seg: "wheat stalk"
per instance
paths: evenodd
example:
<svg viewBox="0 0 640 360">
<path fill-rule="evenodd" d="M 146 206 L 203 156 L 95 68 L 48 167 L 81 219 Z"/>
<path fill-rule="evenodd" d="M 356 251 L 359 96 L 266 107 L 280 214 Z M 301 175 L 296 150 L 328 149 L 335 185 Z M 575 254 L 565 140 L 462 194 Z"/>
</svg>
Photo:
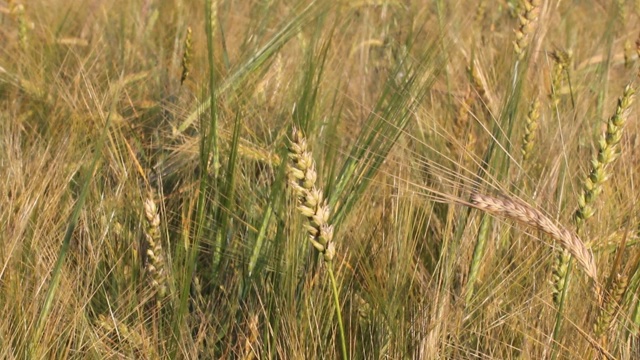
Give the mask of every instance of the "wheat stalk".
<svg viewBox="0 0 640 360">
<path fill-rule="evenodd" d="M 564 227 L 558 225 L 548 217 L 538 210 L 525 203 L 507 198 L 499 198 L 477 193 L 471 194 L 471 205 L 480 210 L 488 212 L 495 215 L 506 217 L 536 228 L 552 237 L 560 243 L 564 249 L 565 249 L 578 260 L 586 274 L 597 283 L 597 268 L 592 254 L 577 235 Z"/>
</svg>

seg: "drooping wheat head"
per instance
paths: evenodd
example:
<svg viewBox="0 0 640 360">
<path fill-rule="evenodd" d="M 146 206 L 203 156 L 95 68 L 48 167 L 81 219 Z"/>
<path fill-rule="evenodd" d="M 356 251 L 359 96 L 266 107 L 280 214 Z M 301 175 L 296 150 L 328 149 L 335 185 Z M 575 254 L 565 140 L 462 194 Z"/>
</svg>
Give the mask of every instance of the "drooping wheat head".
<svg viewBox="0 0 640 360">
<path fill-rule="evenodd" d="M 592 254 L 576 234 L 557 224 L 552 220 L 540 211 L 523 202 L 508 198 L 499 198 L 477 193 L 471 194 L 471 204 L 478 209 L 487 212 L 514 220 L 533 227 L 549 235 L 561 244 L 561 246 L 577 259 L 585 273 L 597 283 L 597 270 L 594 259 Z"/>
<path fill-rule="evenodd" d="M 323 197 L 322 191 L 316 187 L 317 174 L 315 168 L 315 162 L 310 151 L 307 148 L 307 142 L 302 132 L 294 128 L 289 150 L 289 155 L 290 161 L 288 166 L 289 182 L 298 201 L 298 211 L 308 219 L 308 223 L 305 227 L 308 233 L 310 241 L 314 248 L 323 254 L 325 261 L 331 262 L 335 255 L 335 246 L 333 242 L 333 226 L 328 223 L 331 211 L 326 201 Z"/>
</svg>

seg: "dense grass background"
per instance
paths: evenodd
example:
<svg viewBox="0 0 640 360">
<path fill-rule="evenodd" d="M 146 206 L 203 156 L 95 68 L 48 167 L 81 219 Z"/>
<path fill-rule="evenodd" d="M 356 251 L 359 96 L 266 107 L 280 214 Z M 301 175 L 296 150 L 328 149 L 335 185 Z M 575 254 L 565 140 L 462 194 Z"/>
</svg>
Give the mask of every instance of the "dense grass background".
<svg viewBox="0 0 640 360">
<path fill-rule="evenodd" d="M 640 358 L 638 286 L 640 282 L 639 127 L 636 103 L 632 103 L 613 134 L 601 141 L 625 87 L 637 83 L 640 1 L 301 1 L 63 0 L 24 1 L 0 1 L 0 357 L 6 359 L 240 358 L 245 359 L 386 358 L 451 359 Z M 317 184 L 330 205 L 336 255 L 330 264 L 311 246 L 287 176 L 293 126 L 303 132 L 316 164 Z M 578 234 L 597 260 L 597 285 L 572 261 L 557 262 L 562 246 L 541 231 L 470 208 L 470 195 L 478 192 L 526 203 Z M 586 181 L 603 147 L 609 151 L 603 176 Z M 594 216 L 583 221 L 578 215 L 585 213 L 584 194 L 589 194 Z M 338 322 L 330 273 L 335 275 L 342 326 Z M 340 332 L 345 332 L 346 353 L 342 351 Z M 615 134 L 621 142 L 607 146 Z"/>
</svg>

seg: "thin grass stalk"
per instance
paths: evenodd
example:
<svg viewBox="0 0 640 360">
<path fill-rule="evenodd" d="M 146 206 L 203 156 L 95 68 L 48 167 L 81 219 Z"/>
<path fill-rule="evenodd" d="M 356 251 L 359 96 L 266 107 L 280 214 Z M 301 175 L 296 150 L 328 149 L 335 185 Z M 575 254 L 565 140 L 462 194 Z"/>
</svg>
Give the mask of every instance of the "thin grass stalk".
<svg viewBox="0 0 640 360">
<path fill-rule="evenodd" d="M 68 221 L 67 226 L 60 250 L 52 272 L 50 283 L 46 294 L 44 303 L 37 320 L 34 334 L 29 347 L 30 358 L 38 358 L 38 348 L 53 302 L 55 296 L 57 292 L 62 273 L 62 268 L 66 258 L 69 248 L 71 239 L 78 222 L 80 214 L 86 200 L 91 182 L 93 178 L 99 160 L 102 155 L 102 149 L 109 132 L 112 116 L 114 110 L 112 109 L 107 116 L 106 123 L 97 142 L 93 158 L 91 163 L 84 174 L 80 194 L 74 206 L 73 211 Z M 116 103 L 115 99 L 112 104 L 113 109 Z"/>
<path fill-rule="evenodd" d="M 279 163 L 277 175 L 271 189 L 269 200 L 263 214 L 258 233 L 251 254 L 249 262 L 247 266 L 247 273 L 249 277 L 253 276 L 261 255 L 268 228 L 275 211 L 280 207 L 285 193 L 284 189 L 286 182 L 287 169 L 288 165 L 287 161 L 283 161 Z M 286 158 L 286 151 L 280 154 L 282 158 Z"/>
<path fill-rule="evenodd" d="M 241 86 L 243 80 L 261 66 L 289 41 L 309 19 L 319 16 L 322 10 L 318 2 L 313 2 L 300 10 L 291 21 L 283 25 L 281 29 L 273 35 L 271 39 L 251 57 L 233 73 L 224 80 L 216 89 L 219 94 L 223 94 L 230 90 L 234 90 Z M 198 118 L 206 113 L 210 108 L 213 103 L 211 97 L 201 104 L 197 106 L 177 128 L 175 132 L 182 133 L 190 127 Z M 210 13 L 210 6 L 207 6 L 206 13 Z M 216 0 L 206 0 L 209 3 Z M 210 28 L 209 21 L 206 28 Z"/>
<path fill-rule="evenodd" d="M 489 168 L 497 169 L 496 180 L 500 181 L 508 175 L 511 162 L 508 155 L 511 150 L 511 143 L 510 141 L 514 126 L 514 121 L 522 93 L 522 82 L 524 71 L 524 67 L 519 70 L 516 65 L 513 72 L 513 77 L 514 81 L 501 114 L 500 121 L 495 123 L 491 133 L 494 140 L 490 142 L 485 153 L 484 159 L 477 173 L 478 178 L 482 178 L 487 172 Z M 489 227 L 487 226 L 486 233 L 482 231 L 478 233 L 474 249 L 473 260 L 471 264 L 470 273 L 474 267 L 479 267 L 479 263 L 482 259 L 482 253 L 486 245 L 483 244 L 488 236 Z M 497 210 L 501 211 L 501 209 L 490 206 L 486 208 L 482 208 L 483 205 L 489 205 L 491 199 L 475 193 L 472 196 L 472 204 L 483 210 Z M 474 289 L 475 273 L 474 277 L 470 277 L 467 286 L 467 291 Z M 495 150 L 497 145 L 504 143 L 503 151 L 496 154 Z M 466 293 L 465 299 L 471 299 L 473 292 Z M 489 200 L 485 203 L 483 200 Z"/>
<path fill-rule="evenodd" d="M 206 8 L 204 13 L 207 15 L 206 28 L 208 53 L 209 79 L 209 90 L 210 94 L 209 99 L 211 105 L 215 105 L 217 96 L 216 83 L 216 75 L 214 51 L 214 33 L 216 29 L 217 19 L 217 0 L 206 0 L 205 3 Z M 212 151 L 212 162 L 214 179 L 218 178 L 219 162 L 217 128 L 217 117 L 216 106 L 209 106 L 210 115 L 210 123 L 207 130 L 207 138 L 210 143 L 207 150 Z"/>
<path fill-rule="evenodd" d="M 473 254 L 472 262 L 471 263 L 468 278 L 465 299 L 466 306 L 469 306 L 474 294 L 475 284 L 480 267 L 482 263 L 482 259 L 484 255 L 491 222 L 489 216 L 482 216 L 480 227 L 478 231 L 477 239 Z"/>
<path fill-rule="evenodd" d="M 182 334 L 178 329 L 187 311 L 191 280 L 194 274 L 196 262 L 205 228 L 206 211 L 209 207 L 207 197 L 211 188 L 211 182 L 208 169 L 211 162 L 211 150 L 217 146 L 217 142 L 212 139 L 216 136 L 217 119 L 215 69 L 213 54 L 213 34 L 215 18 L 213 12 L 218 10 L 213 8 L 218 2 L 214 0 L 205 0 L 205 31 L 207 35 L 209 70 L 209 84 L 210 90 L 207 107 L 198 112 L 198 116 L 202 115 L 209 109 L 209 122 L 202 120 L 199 153 L 199 159 L 200 175 L 195 214 L 195 221 L 196 225 L 193 244 L 189 248 L 186 255 L 185 274 L 180 293 L 179 307 L 175 313 L 174 330 L 175 334 Z M 194 117 L 189 123 L 183 123 L 184 128 L 177 130 L 181 133 L 198 117 Z M 178 348 L 174 347 L 172 351 L 173 358 Z M 213 164 L 215 169 L 216 163 L 214 159 Z"/>
<path fill-rule="evenodd" d="M 552 352 L 551 359 L 554 360 L 557 358 L 559 346 L 559 342 L 558 340 L 561 334 L 565 311 L 564 310 L 569 286 L 571 281 L 573 256 L 568 256 L 566 262 L 559 264 L 565 269 L 564 274 L 560 273 L 558 277 L 562 279 L 562 287 L 560 288 L 553 284 L 556 289 L 553 294 L 560 294 L 558 295 L 554 295 L 554 299 L 558 299 L 555 319 L 552 336 Z M 559 261 L 564 261 L 564 259 L 559 259 Z"/>
<path fill-rule="evenodd" d="M 339 333 L 340 334 L 341 348 L 344 360 L 348 360 L 349 359 L 344 328 L 341 312 L 341 306 L 340 302 L 339 291 L 333 269 L 333 263 L 329 263 L 327 267 L 332 287 L 333 293 L 334 304 L 338 321 Z"/>
<path fill-rule="evenodd" d="M 229 156 L 224 178 L 224 186 L 221 193 L 219 193 L 220 203 L 216 210 L 216 251 L 214 251 L 214 257 L 213 270 L 217 273 L 221 257 L 225 250 L 225 239 L 229 225 L 229 213 L 233 212 L 234 206 L 236 171 L 238 152 L 239 139 L 241 127 L 241 113 L 238 109 L 236 116 L 233 132 L 231 147 L 229 150 Z"/>
<path fill-rule="evenodd" d="M 415 66 L 409 66 L 409 58 L 402 58 L 387 80 L 384 89 L 367 121 L 370 125 L 363 128 L 358 136 L 357 142 L 351 147 L 350 153 L 340 172 L 339 177 L 329 197 L 329 204 L 335 212 L 332 221 L 334 225 L 339 226 L 348 212 L 355 204 L 375 176 L 389 153 L 402 134 L 435 79 L 439 70 L 431 68 L 430 60 L 434 50 L 430 47 L 426 49 L 422 58 Z M 402 77 L 402 84 L 397 83 L 398 76 L 406 71 L 406 75 Z"/>
</svg>

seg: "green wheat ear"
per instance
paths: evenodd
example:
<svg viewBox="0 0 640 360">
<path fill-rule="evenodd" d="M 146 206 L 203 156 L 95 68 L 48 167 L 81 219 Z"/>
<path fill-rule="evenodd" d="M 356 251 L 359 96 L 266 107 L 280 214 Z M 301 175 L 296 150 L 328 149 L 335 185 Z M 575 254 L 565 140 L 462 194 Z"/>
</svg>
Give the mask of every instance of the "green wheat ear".
<svg viewBox="0 0 640 360">
<path fill-rule="evenodd" d="M 602 134 L 598 142 L 597 151 L 591 162 L 591 169 L 583 184 L 583 190 L 578 200 L 578 208 L 575 213 L 575 217 L 578 228 L 581 228 L 586 220 L 593 216 L 595 210 L 593 207 L 595 200 L 602 191 L 603 185 L 610 175 L 607 167 L 619 156 L 619 151 L 618 146 L 622 136 L 623 129 L 629 114 L 631 105 L 634 101 L 635 91 L 630 85 L 626 85 L 622 96 L 619 100 L 614 115 L 609 118 L 606 131 Z"/>
<path fill-rule="evenodd" d="M 570 52 L 562 51 L 563 50 L 558 50 L 551 53 L 551 57 L 554 61 L 551 80 L 551 86 L 549 94 L 549 98 L 553 110 L 559 104 L 560 100 L 560 94 L 564 79 L 566 76 L 566 72 L 570 65 L 572 56 Z"/>
<path fill-rule="evenodd" d="M 534 146 L 536 135 L 538 127 L 538 122 L 540 115 L 539 110 L 540 104 L 537 98 L 531 103 L 526 119 L 525 134 L 523 138 L 523 142 L 521 152 L 523 156 L 523 161 L 527 161 L 530 157 Z"/>
<path fill-rule="evenodd" d="M 618 311 L 621 301 L 628 284 L 628 277 L 623 274 L 617 274 L 611 286 L 610 291 L 605 294 L 603 305 L 596 319 L 594 326 L 594 333 L 596 337 L 600 339 L 603 343 L 606 337 L 606 333 L 609 329 L 617 311 Z"/>
</svg>

